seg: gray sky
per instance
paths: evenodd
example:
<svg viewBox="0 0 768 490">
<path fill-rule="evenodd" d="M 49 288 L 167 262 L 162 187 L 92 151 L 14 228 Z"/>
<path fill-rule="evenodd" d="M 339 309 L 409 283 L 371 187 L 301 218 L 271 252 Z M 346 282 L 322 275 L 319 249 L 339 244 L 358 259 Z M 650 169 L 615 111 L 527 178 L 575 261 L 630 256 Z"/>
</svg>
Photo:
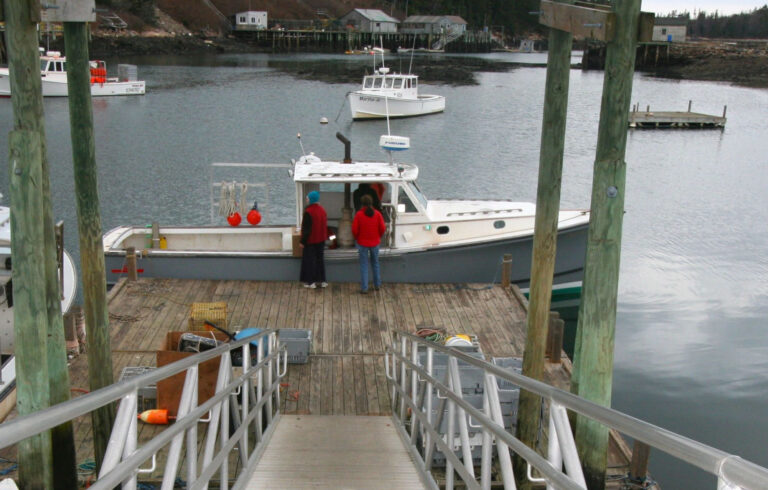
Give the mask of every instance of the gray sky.
<svg viewBox="0 0 768 490">
<path fill-rule="evenodd" d="M 768 4 L 768 0 L 642 0 L 642 10 L 648 12 L 654 12 L 658 14 L 667 14 L 673 10 L 680 12 L 685 11 L 691 12 L 705 10 L 708 14 L 717 11 L 721 14 L 728 15 L 749 11 L 762 6 Z"/>
</svg>

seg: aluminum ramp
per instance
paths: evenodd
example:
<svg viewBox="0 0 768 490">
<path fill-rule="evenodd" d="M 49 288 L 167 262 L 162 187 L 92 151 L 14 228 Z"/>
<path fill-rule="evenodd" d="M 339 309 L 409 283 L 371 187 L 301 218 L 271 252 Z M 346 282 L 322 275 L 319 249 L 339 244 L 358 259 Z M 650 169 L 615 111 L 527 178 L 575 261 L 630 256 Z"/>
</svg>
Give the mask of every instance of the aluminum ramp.
<svg viewBox="0 0 768 490">
<path fill-rule="evenodd" d="M 334 489 L 350 488 L 359 489 L 421 489 L 425 488 L 410 456 L 398 434 L 390 417 L 375 416 L 282 415 L 275 431 L 245 489 L 293 488 Z"/>
</svg>

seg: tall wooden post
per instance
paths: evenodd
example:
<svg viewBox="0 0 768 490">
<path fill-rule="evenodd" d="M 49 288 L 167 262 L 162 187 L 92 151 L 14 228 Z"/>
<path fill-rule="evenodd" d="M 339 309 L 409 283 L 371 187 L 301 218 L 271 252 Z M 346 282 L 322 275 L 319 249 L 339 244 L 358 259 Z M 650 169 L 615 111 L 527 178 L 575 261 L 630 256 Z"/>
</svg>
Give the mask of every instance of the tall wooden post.
<svg viewBox="0 0 768 490">
<path fill-rule="evenodd" d="M 573 35 L 567 32 L 552 28 L 549 35 L 549 47 L 538 180 L 534 243 L 527 323 L 527 332 L 523 363 L 523 375 L 542 380 L 551 301 L 559 212 L 569 84 L 570 61 Z M 541 398 L 530 392 L 521 389 L 518 416 L 517 437 L 529 447 L 534 448 L 539 425 Z M 516 475 L 525 476 L 525 461 L 516 457 Z"/>
<path fill-rule="evenodd" d="M 12 230 L 12 242 L 29 240 L 31 249 L 22 252 L 19 246 L 12 245 L 14 260 L 14 283 L 17 289 L 35 296 L 34 303 L 27 304 L 27 312 L 14 308 L 15 331 L 23 339 L 33 324 L 43 336 L 42 341 L 34 346 L 18 341 L 17 359 L 28 357 L 26 369 L 37 370 L 32 379 L 19 373 L 18 413 L 23 414 L 69 399 L 69 379 L 64 338 L 54 224 L 50 195 L 50 183 L 45 141 L 41 81 L 37 75 L 39 71 L 39 58 L 36 26 L 40 19 L 39 3 L 33 2 L 4 2 L 9 52 L 10 81 L 14 114 L 15 135 L 11 139 L 11 154 L 15 165 L 11 165 L 12 179 L 21 179 L 17 187 L 12 184 L 11 199 L 13 219 L 26 223 L 20 227 L 21 236 L 15 237 Z M 46 439 L 37 455 L 20 450 L 20 474 L 23 486 L 35 487 L 36 483 L 45 482 L 45 488 L 67 488 L 76 485 L 75 451 L 72 424 L 68 421 L 41 437 Z M 27 192 L 36 192 L 40 200 L 40 214 L 17 215 L 17 203 L 23 210 Z M 31 276 L 22 271 L 20 280 L 16 270 L 30 267 L 23 262 L 36 260 L 35 268 L 42 267 L 42 285 L 35 278 L 32 283 L 22 284 Z M 39 224 L 41 235 L 33 238 L 24 229 L 30 220 Z M 39 178 L 33 183 L 23 183 L 24 176 L 30 177 L 33 165 L 39 167 Z M 41 249 L 34 259 L 22 254 L 32 253 L 36 246 Z M 31 383 L 21 388 L 25 376 Z M 43 317 L 39 316 L 38 308 L 42 305 Z M 20 299 L 17 294 L 15 306 L 20 306 Z M 25 370 L 24 361 L 20 359 L 21 369 Z M 35 390 L 35 395 L 26 390 Z"/>
<path fill-rule="evenodd" d="M 582 397 L 605 406 L 610 406 L 611 398 L 615 325 L 626 173 L 625 156 L 628 118 L 633 80 L 641 0 L 618 0 L 613 4 L 616 22 L 615 35 L 607 44 L 607 49 L 602 102 L 592 189 L 591 213 L 582 296 L 579 315 L 572 384 L 572 391 Z M 576 440 L 588 487 L 592 489 L 604 488 L 609 429 L 589 419 L 577 417 Z"/>
<path fill-rule="evenodd" d="M 108 315 L 106 304 L 106 282 L 102 235 L 97 185 L 97 176 L 88 54 L 87 24 L 83 22 L 64 22 L 65 45 L 67 49 L 67 69 L 71 133 L 82 274 L 83 278 L 84 305 L 88 343 L 88 359 L 90 387 L 91 391 L 113 384 Z M 114 405 L 110 404 L 92 412 L 94 448 L 96 464 L 100 468 L 115 416 Z"/>
</svg>

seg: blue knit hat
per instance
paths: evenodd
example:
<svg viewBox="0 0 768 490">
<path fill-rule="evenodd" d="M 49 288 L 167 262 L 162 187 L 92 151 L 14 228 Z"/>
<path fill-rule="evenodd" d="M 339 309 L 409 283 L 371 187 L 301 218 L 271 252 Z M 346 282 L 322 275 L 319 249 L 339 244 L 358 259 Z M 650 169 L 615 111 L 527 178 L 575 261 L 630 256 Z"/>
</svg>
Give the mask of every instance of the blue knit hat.
<svg viewBox="0 0 768 490">
<path fill-rule="evenodd" d="M 307 197 L 309 201 L 310 204 L 316 203 L 320 200 L 319 199 L 320 196 L 318 191 L 312 191 L 308 193 Z"/>
</svg>

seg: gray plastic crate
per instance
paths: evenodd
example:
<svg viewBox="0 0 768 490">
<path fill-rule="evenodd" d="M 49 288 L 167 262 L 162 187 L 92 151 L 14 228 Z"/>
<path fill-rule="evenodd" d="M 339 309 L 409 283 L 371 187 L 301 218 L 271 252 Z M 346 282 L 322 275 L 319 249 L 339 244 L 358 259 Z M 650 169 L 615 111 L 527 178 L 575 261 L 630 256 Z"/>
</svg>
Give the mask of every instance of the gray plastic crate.
<svg viewBox="0 0 768 490">
<path fill-rule="evenodd" d="M 311 343 L 312 331 L 305 329 L 278 329 L 278 341 L 282 343 L 286 346 L 288 358 L 287 362 L 293 364 L 303 364 L 308 362 L 308 358 L 311 350 Z"/>
<path fill-rule="evenodd" d="M 137 392 L 137 412 L 140 413 L 144 411 L 157 408 L 157 389 L 155 384 L 144 386 L 145 387 L 140 387 Z M 156 369 L 156 367 L 144 366 L 130 367 L 124 367 L 119 378 L 119 381 L 130 379 L 150 372 Z"/>
</svg>

